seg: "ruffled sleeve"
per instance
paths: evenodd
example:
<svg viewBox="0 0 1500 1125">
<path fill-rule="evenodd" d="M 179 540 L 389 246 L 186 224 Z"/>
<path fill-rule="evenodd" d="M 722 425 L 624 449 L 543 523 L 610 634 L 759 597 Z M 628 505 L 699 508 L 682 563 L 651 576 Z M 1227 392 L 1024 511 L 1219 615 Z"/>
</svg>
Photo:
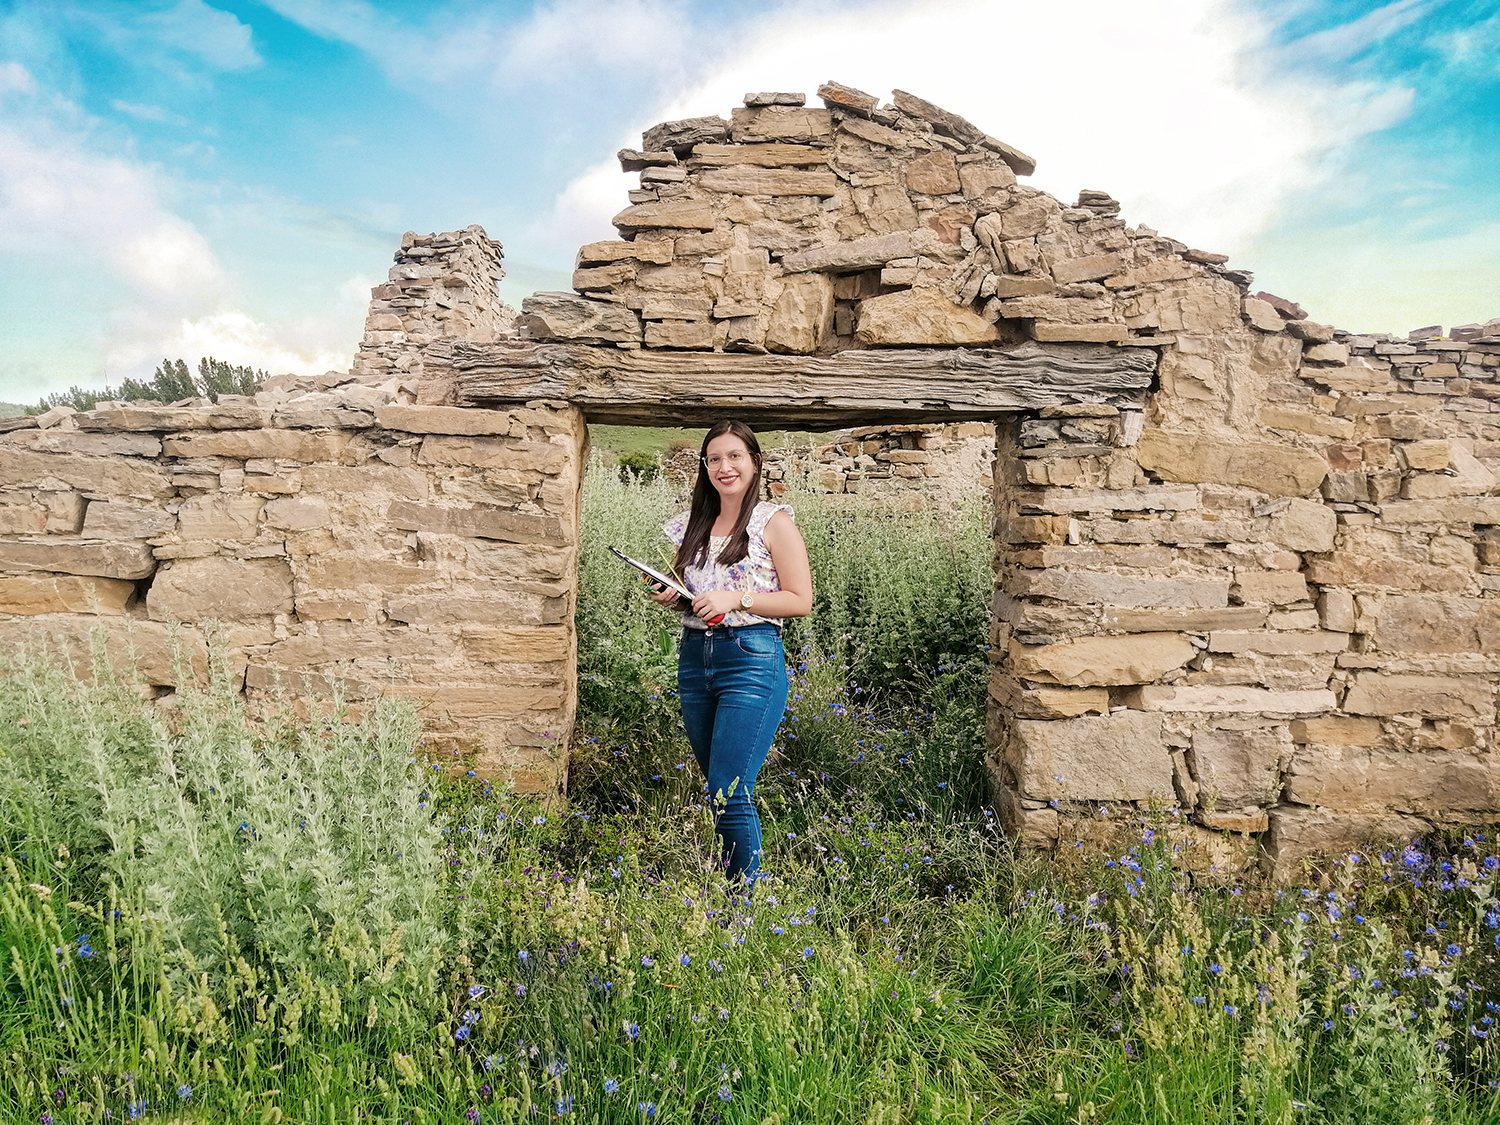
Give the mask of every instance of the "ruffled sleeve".
<svg viewBox="0 0 1500 1125">
<path fill-rule="evenodd" d="M 760 502 L 753 513 L 748 529 L 752 539 L 763 537 L 765 528 L 777 512 L 785 512 L 794 523 L 796 518 L 794 509 L 789 505 L 766 502 Z"/>
<path fill-rule="evenodd" d="M 685 536 L 685 531 L 690 512 L 684 511 L 674 516 L 664 524 L 663 529 L 665 536 L 675 545 L 680 546 Z"/>
</svg>

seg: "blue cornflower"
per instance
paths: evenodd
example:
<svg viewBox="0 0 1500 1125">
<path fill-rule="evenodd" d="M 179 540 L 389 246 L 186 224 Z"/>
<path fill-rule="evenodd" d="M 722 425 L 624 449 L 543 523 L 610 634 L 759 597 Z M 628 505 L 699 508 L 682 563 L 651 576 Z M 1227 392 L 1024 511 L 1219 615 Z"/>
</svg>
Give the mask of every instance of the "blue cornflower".
<svg viewBox="0 0 1500 1125">
<path fill-rule="evenodd" d="M 524 965 L 530 963 L 531 956 L 528 950 L 520 950 L 517 955 L 519 961 Z"/>
<path fill-rule="evenodd" d="M 690 965 L 691 961 L 690 955 L 684 953 L 679 956 L 679 961 L 682 966 L 686 967 Z"/>
<path fill-rule="evenodd" d="M 1446 948 L 1446 952 L 1451 956 L 1458 956 L 1461 952 L 1461 948 L 1459 945 L 1450 943 Z"/>
<path fill-rule="evenodd" d="M 647 1117 L 651 1117 L 655 1115 L 656 1111 L 656 1106 L 654 1102 L 647 1101 L 638 1103 L 638 1112 Z"/>
<path fill-rule="evenodd" d="M 191 1098 L 192 1094 L 192 1089 L 188 1084 L 183 1084 L 178 1087 L 176 1092 L 180 1098 L 185 1100 Z"/>
<path fill-rule="evenodd" d="M 559 1060 L 553 1060 L 546 1065 L 546 1072 L 553 1077 L 559 1077 L 568 1070 L 568 1065 L 565 1061 Z"/>
<path fill-rule="evenodd" d="M 461 1042 L 467 1040 L 470 1036 L 471 1032 L 471 1028 L 468 1024 L 464 1024 L 457 1029 L 454 1034 L 455 1039 Z"/>
<path fill-rule="evenodd" d="M 463 1024 L 474 1024 L 479 1018 L 479 1013 L 473 1009 L 464 1011 L 463 1020 Z"/>
<path fill-rule="evenodd" d="M 628 1038 L 633 1040 L 639 1038 L 640 1032 L 639 1025 L 634 1022 L 626 1022 L 624 1025 L 624 1031 Z"/>
<path fill-rule="evenodd" d="M 710 959 L 708 962 L 710 969 L 716 973 L 724 971 L 721 963 L 714 959 Z"/>
<path fill-rule="evenodd" d="M 606 1078 L 603 1082 L 603 1091 L 607 1094 L 611 1094 L 615 1092 L 619 1089 L 619 1085 L 618 1081 L 612 1078 Z"/>
<path fill-rule="evenodd" d="M 474 984 L 468 990 L 468 997 L 471 999 L 476 999 L 484 993 L 485 989 L 482 985 Z"/>
<path fill-rule="evenodd" d="M 571 1112 L 573 1102 L 573 1098 L 570 1094 L 557 1098 L 555 1105 L 558 1115 L 565 1115 Z"/>
<path fill-rule="evenodd" d="M 814 954 L 812 947 L 804 947 L 802 953 L 805 959 L 810 959 Z"/>
<path fill-rule="evenodd" d="M 720 1100 L 727 1102 L 732 1100 L 732 1092 L 729 1084 L 724 1084 L 719 1087 L 717 1092 Z"/>
<path fill-rule="evenodd" d="M 1232 1016 L 1237 1015 L 1237 1008 L 1233 1005 L 1225 1003 L 1224 1008 L 1225 1013 Z"/>
<path fill-rule="evenodd" d="M 654 960 L 648 956 L 642 955 L 640 962 L 643 967 L 650 967 L 654 965 Z"/>
<path fill-rule="evenodd" d="M 784 927 L 778 926 L 771 926 L 771 933 L 778 935 L 784 935 L 786 931 Z"/>
</svg>

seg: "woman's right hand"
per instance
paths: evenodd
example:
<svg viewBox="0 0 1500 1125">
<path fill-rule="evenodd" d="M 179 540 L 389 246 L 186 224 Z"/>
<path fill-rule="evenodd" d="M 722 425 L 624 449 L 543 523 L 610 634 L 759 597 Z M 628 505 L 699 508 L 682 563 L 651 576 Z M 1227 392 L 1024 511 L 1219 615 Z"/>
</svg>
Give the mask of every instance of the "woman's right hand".
<svg viewBox="0 0 1500 1125">
<path fill-rule="evenodd" d="M 647 579 L 646 581 L 647 591 L 652 600 L 663 606 L 673 606 L 679 599 L 680 595 L 673 590 Z"/>
</svg>

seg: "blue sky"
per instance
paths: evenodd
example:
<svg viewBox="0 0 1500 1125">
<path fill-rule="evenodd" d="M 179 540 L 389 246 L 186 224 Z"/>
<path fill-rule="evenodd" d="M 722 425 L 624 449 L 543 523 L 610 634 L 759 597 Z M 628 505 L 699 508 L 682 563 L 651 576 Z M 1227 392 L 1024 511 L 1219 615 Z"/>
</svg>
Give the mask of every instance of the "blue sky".
<svg viewBox="0 0 1500 1125">
<path fill-rule="evenodd" d="M 1069 200 L 1082 187 L 1106 189 L 1124 202 L 1124 216 L 1254 269 L 1258 286 L 1302 302 L 1314 318 L 1369 332 L 1488 320 L 1500 308 L 1500 0 L 1079 0 L 1064 6 L 1002 0 L 879 0 L 741 4 L 687 0 L 387 3 L 352 0 L 0 0 L 0 400 L 31 401 L 48 391 L 148 374 L 162 357 L 213 355 L 279 372 L 345 367 L 358 341 L 369 288 L 382 279 L 400 235 L 480 224 L 507 245 L 507 299 L 565 285 L 577 244 L 606 235 L 630 185 L 612 155 L 660 119 L 727 112 L 748 89 L 812 90 L 828 77 L 884 95 L 899 85 L 952 109 L 1039 159 L 1034 184 Z"/>
</svg>

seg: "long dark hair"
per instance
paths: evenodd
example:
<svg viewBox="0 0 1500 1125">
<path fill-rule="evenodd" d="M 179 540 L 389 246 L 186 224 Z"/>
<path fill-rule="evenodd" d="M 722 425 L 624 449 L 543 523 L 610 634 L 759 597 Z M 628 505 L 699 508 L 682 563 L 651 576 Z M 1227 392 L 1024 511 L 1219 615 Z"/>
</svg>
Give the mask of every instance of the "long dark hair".
<svg viewBox="0 0 1500 1125">
<path fill-rule="evenodd" d="M 719 563 L 727 565 L 739 562 L 747 556 L 749 548 L 748 525 L 762 494 L 762 454 L 756 435 L 747 425 L 736 420 L 721 420 L 709 428 L 701 446 L 699 471 L 692 493 L 689 518 L 682 543 L 677 552 L 674 565 L 680 575 L 688 565 L 701 564 L 707 557 L 713 525 L 720 513 L 720 499 L 704 460 L 710 441 L 727 433 L 742 440 L 752 457 L 755 472 L 745 492 L 737 521 L 717 559 Z"/>
</svg>

